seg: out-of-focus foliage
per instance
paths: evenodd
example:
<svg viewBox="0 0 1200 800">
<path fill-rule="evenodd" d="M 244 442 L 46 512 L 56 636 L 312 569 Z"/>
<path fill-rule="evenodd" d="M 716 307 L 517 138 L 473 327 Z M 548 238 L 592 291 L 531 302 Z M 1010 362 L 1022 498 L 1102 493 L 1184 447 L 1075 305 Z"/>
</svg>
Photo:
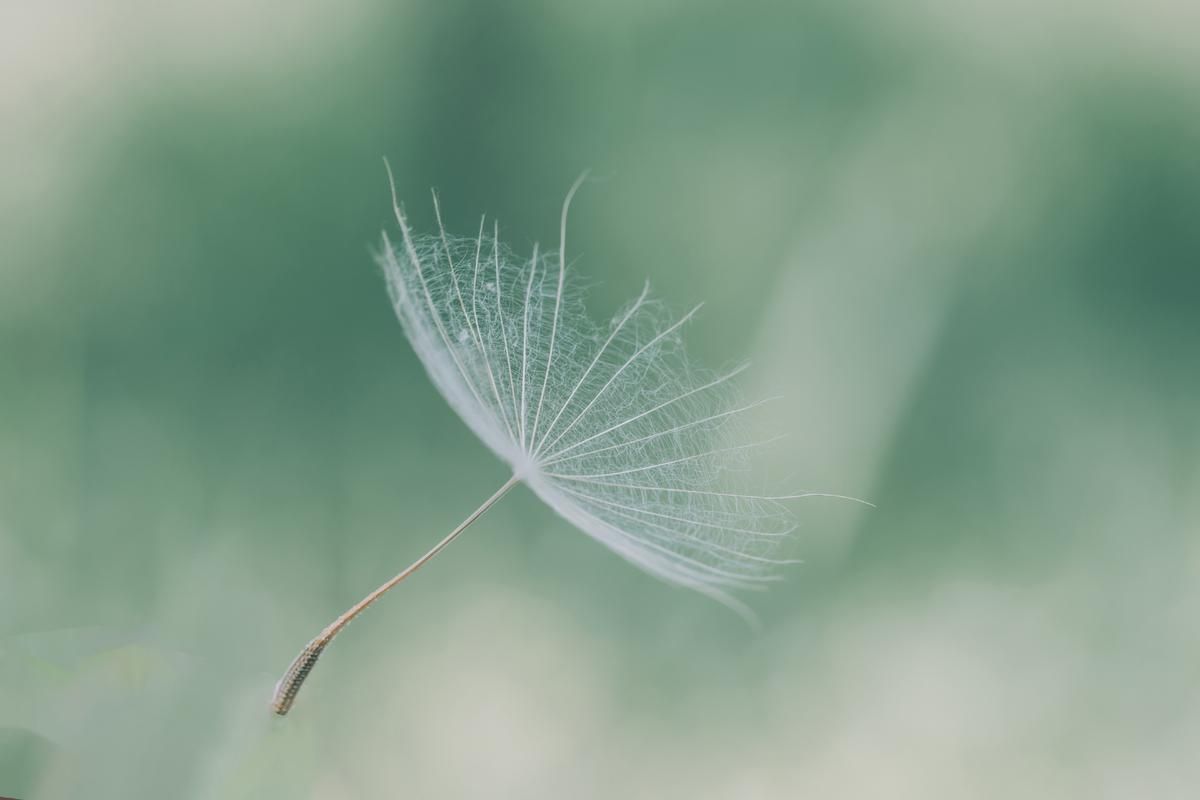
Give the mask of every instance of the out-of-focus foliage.
<svg viewBox="0 0 1200 800">
<path fill-rule="evenodd" d="M 0 16 L 0 795 L 46 798 L 501 797 L 1185 797 L 1200 780 L 1200 638 L 1200 108 L 1199 12 L 1183 0 L 1093 3 L 1069 13 L 1036 3 L 640 3 L 82 2 L 6 4 Z M 699 358 L 714 365 L 751 355 L 757 393 L 787 395 L 758 422 L 793 435 L 769 455 L 773 482 L 869 497 L 879 510 L 815 499 L 799 505 L 801 568 L 753 603 L 766 627 L 757 635 L 717 605 L 648 580 L 518 491 L 338 641 L 292 716 L 276 721 L 266 707 L 276 675 L 320 626 L 423 551 L 508 476 L 437 396 L 404 340 L 368 251 L 390 214 L 380 155 L 391 157 L 403 195 L 421 201 L 437 185 L 451 230 L 472 234 L 483 211 L 498 216 L 513 246 L 555 241 L 562 194 L 584 166 L 601 176 L 576 199 L 571 236 L 596 314 L 608 316 L 648 278 L 679 308 L 709 300 L 690 337 Z M 409 203 L 417 228 L 434 224 L 425 202 Z"/>
</svg>

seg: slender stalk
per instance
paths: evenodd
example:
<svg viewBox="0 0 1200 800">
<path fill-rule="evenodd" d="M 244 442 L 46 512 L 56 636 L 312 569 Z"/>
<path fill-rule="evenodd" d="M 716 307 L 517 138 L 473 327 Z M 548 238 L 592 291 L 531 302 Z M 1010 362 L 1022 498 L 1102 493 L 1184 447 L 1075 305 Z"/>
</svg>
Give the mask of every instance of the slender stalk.
<svg viewBox="0 0 1200 800">
<path fill-rule="evenodd" d="M 291 664 L 276 686 L 271 707 L 277 715 L 286 715 L 294 702 L 299 691 L 324 649 L 340 631 L 384 594 L 416 571 L 440 552 L 519 482 L 519 476 L 514 475 L 476 510 L 423 556 L 368 595 L 340 616 L 307 645 Z"/>
</svg>

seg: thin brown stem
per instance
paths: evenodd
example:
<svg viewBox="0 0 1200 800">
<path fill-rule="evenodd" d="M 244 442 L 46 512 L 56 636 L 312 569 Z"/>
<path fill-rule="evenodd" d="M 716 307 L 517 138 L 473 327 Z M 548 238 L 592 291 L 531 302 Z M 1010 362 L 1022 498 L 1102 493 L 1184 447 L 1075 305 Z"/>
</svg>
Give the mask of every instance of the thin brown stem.
<svg viewBox="0 0 1200 800">
<path fill-rule="evenodd" d="M 301 687 L 324 649 L 340 631 L 384 594 L 416 571 L 440 552 L 519 482 L 519 477 L 515 474 L 487 500 L 458 526 L 419 559 L 369 594 L 340 616 L 307 645 L 294 660 L 276 686 L 271 705 L 275 713 L 282 716 L 288 713 Z"/>
</svg>

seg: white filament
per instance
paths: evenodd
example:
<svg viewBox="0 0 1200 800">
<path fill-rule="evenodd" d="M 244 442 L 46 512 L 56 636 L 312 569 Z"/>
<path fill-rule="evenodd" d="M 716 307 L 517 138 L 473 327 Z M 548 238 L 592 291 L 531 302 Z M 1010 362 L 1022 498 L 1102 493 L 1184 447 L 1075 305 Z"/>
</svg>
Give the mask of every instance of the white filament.
<svg viewBox="0 0 1200 800">
<path fill-rule="evenodd" d="M 793 516 L 781 502 L 795 496 L 769 496 L 740 490 L 748 451 L 757 445 L 737 441 L 739 419 L 759 404 L 738 404 L 729 383 L 742 369 L 717 376 L 694 368 L 685 357 L 680 330 L 698 309 L 672 320 L 646 290 L 604 329 L 591 321 L 566 267 L 566 210 L 581 182 L 575 182 L 564 204 L 558 252 L 544 253 L 535 245 L 531 259 L 519 259 L 500 242 L 498 224 L 488 236 L 482 220 L 476 238 L 448 236 L 434 195 L 439 230 L 436 236 L 415 236 L 393 194 L 394 209 L 404 243 L 398 249 L 385 234 L 379 258 L 397 314 L 414 349 L 438 389 L 467 425 L 542 499 L 565 519 L 647 572 L 675 584 L 692 588 L 738 607 L 727 591 L 732 588 L 752 588 L 772 580 L 779 543 L 794 527 Z"/>
</svg>

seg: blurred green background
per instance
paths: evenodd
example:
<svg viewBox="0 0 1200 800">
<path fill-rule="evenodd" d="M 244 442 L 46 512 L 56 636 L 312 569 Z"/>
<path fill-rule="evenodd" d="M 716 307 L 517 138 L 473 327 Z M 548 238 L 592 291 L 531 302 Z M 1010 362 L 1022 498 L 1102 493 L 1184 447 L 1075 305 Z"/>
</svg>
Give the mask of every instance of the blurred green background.
<svg viewBox="0 0 1200 800">
<path fill-rule="evenodd" d="M 1186 0 L 1086 4 L 921 2 L 343 2 L 5 2 L 0 23 L 0 794 L 29 798 L 690 797 L 741 798 L 1186 797 L 1200 784 L 1200 93 L 1199 7 Z M 750 357 L 748 395 L 786 394 L 759 423 L 792 436 L 766 463 L 779 484 L 869 497 L 878 510 L 822 499 L 800 503 L 799 566 L 771 593 L 748 598 L 765 622 L 757 634 L 711 601 L 655 583 L 519 491 L 337 640 L 288 719 L 269 714 L 270 688 L 300 646 L 354 601 L 416 557 L 508 477 L 437 396 L 396 324 L 368 249 L 391 219 L 380 156 L 390 156 L 417 228 L 432 225 L 428 188 L 440 189 L 450 230 L 471 234 L 481 213 L 497 214 L 513 247 L 556 241 L 559 203 L 582 168 L 595 172 L 573 209 L 572 241 L 597 314 L 609 315 L 648 278 L 674 308 L 710 301 L 689 334 L 694 355 L 714 366 Z"/>
</svg>

